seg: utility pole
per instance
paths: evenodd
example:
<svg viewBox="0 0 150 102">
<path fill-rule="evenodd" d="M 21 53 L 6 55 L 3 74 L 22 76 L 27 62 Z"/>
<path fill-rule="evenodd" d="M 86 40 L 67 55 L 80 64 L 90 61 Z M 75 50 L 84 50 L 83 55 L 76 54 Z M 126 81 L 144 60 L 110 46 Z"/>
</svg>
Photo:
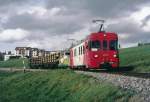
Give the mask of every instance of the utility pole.
<svg viewBox="0 0 150 102">
<path fill-rule="evenodd" d="M 25 74 L 26 65 L 25 67 L 25 65 L 24 58 L 23 61 L 23 70 Z"/>
</svg>

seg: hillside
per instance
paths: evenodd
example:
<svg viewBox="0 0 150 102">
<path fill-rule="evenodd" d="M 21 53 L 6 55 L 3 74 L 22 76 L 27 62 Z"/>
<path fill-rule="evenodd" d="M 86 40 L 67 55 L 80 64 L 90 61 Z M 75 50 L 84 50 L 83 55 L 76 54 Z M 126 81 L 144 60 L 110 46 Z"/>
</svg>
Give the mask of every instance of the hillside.
<svg viewBox="0 0 150 102">
<path fill-rule="evenodd" d="M 136 47 L 121 49 L 120 52 L 120 63 L 121 61 L 120 66 L 122 67 L 127 66 L 129 68 L 133 68 L 133 71 L 140 72 L 150 72 L 150 45 L 144 45 L 146 46 Z"/>
<path fill-rule="evenodd" d="M 68 70 L 63 70 L 57 69 L 59 70 L 51 70 L 47 72 L 38 72 L 18 73 L 12 73 L 0 72 L 0 91 L 1 89 L 0 96 L 0 102 L 62 102 L 60 101 L 67 102 L 108 102 L 117 101 L 121 102 L 124 101 L 128 101 L 132 102 L 134 100 L 138 98 L 133 92 L 126 91 L 107 83 L 102 81 L 100 82 L 94 78 L 82 75 L 76 74 L 72 71 Z"/>
</svg>

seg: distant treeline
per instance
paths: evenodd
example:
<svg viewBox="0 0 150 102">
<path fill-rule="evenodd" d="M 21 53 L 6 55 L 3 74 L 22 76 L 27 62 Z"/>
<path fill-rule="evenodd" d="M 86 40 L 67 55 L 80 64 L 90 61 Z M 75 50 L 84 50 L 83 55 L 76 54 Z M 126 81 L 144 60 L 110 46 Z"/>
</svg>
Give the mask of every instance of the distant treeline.
<svg viewBox="0 0 150 102">
<path fill-rule="evenodd" d="M 150 43 L 138 43 L 138 46 L 150 45 Z"/>
</svg>

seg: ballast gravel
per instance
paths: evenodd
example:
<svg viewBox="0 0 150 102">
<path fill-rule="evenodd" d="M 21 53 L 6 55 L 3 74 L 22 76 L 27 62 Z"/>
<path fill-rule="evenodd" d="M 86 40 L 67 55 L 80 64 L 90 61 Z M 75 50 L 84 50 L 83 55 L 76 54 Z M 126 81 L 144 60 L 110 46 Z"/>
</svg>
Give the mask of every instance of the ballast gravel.
<svg viewBox="0 0 150 102">
<path fill-rule="evenodd" d="M 101 73 L 90 72 L 84 71 L 75 71 L 76 73 L 83 74 L 94 77 L 95 78 L 99 80 L 101 80 L 114 84 L 116 86 L 118 86 L 124 89 L 132 90 L 133 91 L 140 95 L 143 101 L 144 100 L 146 102 L 150 102 L 150 79 L 138 78 L 129 76 L 125 76 L 117 74 Z"/>
</svg>

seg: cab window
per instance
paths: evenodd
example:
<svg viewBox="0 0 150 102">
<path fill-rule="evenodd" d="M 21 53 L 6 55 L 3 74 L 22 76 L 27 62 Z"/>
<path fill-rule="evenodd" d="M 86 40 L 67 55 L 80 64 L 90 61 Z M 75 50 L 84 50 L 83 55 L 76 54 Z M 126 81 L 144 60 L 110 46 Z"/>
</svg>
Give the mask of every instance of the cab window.
<svg viewBox="0 0 150 102">
<path fill-rule="evenodd" d="M 110 50 L 117 50 L 118 48 L 118 44 L 117 40 L 111 40 L 109 46 Z"/>
<path fill-rule="evenodd" d="M 107 50 L 107 49 L 108 44 L 107 46 L 107 40 L 103 40 L 103 50 Z"/>
<path fill-rule="evenodd" d="M 97 40 L 95 41 L 89 41 L 89 42 L 88 46 L 89 44 L 89 49 L 95 48 L 96 49 L 100 49 L 101 48 L 100 43 L 101 42 Z"/>
</svg>

